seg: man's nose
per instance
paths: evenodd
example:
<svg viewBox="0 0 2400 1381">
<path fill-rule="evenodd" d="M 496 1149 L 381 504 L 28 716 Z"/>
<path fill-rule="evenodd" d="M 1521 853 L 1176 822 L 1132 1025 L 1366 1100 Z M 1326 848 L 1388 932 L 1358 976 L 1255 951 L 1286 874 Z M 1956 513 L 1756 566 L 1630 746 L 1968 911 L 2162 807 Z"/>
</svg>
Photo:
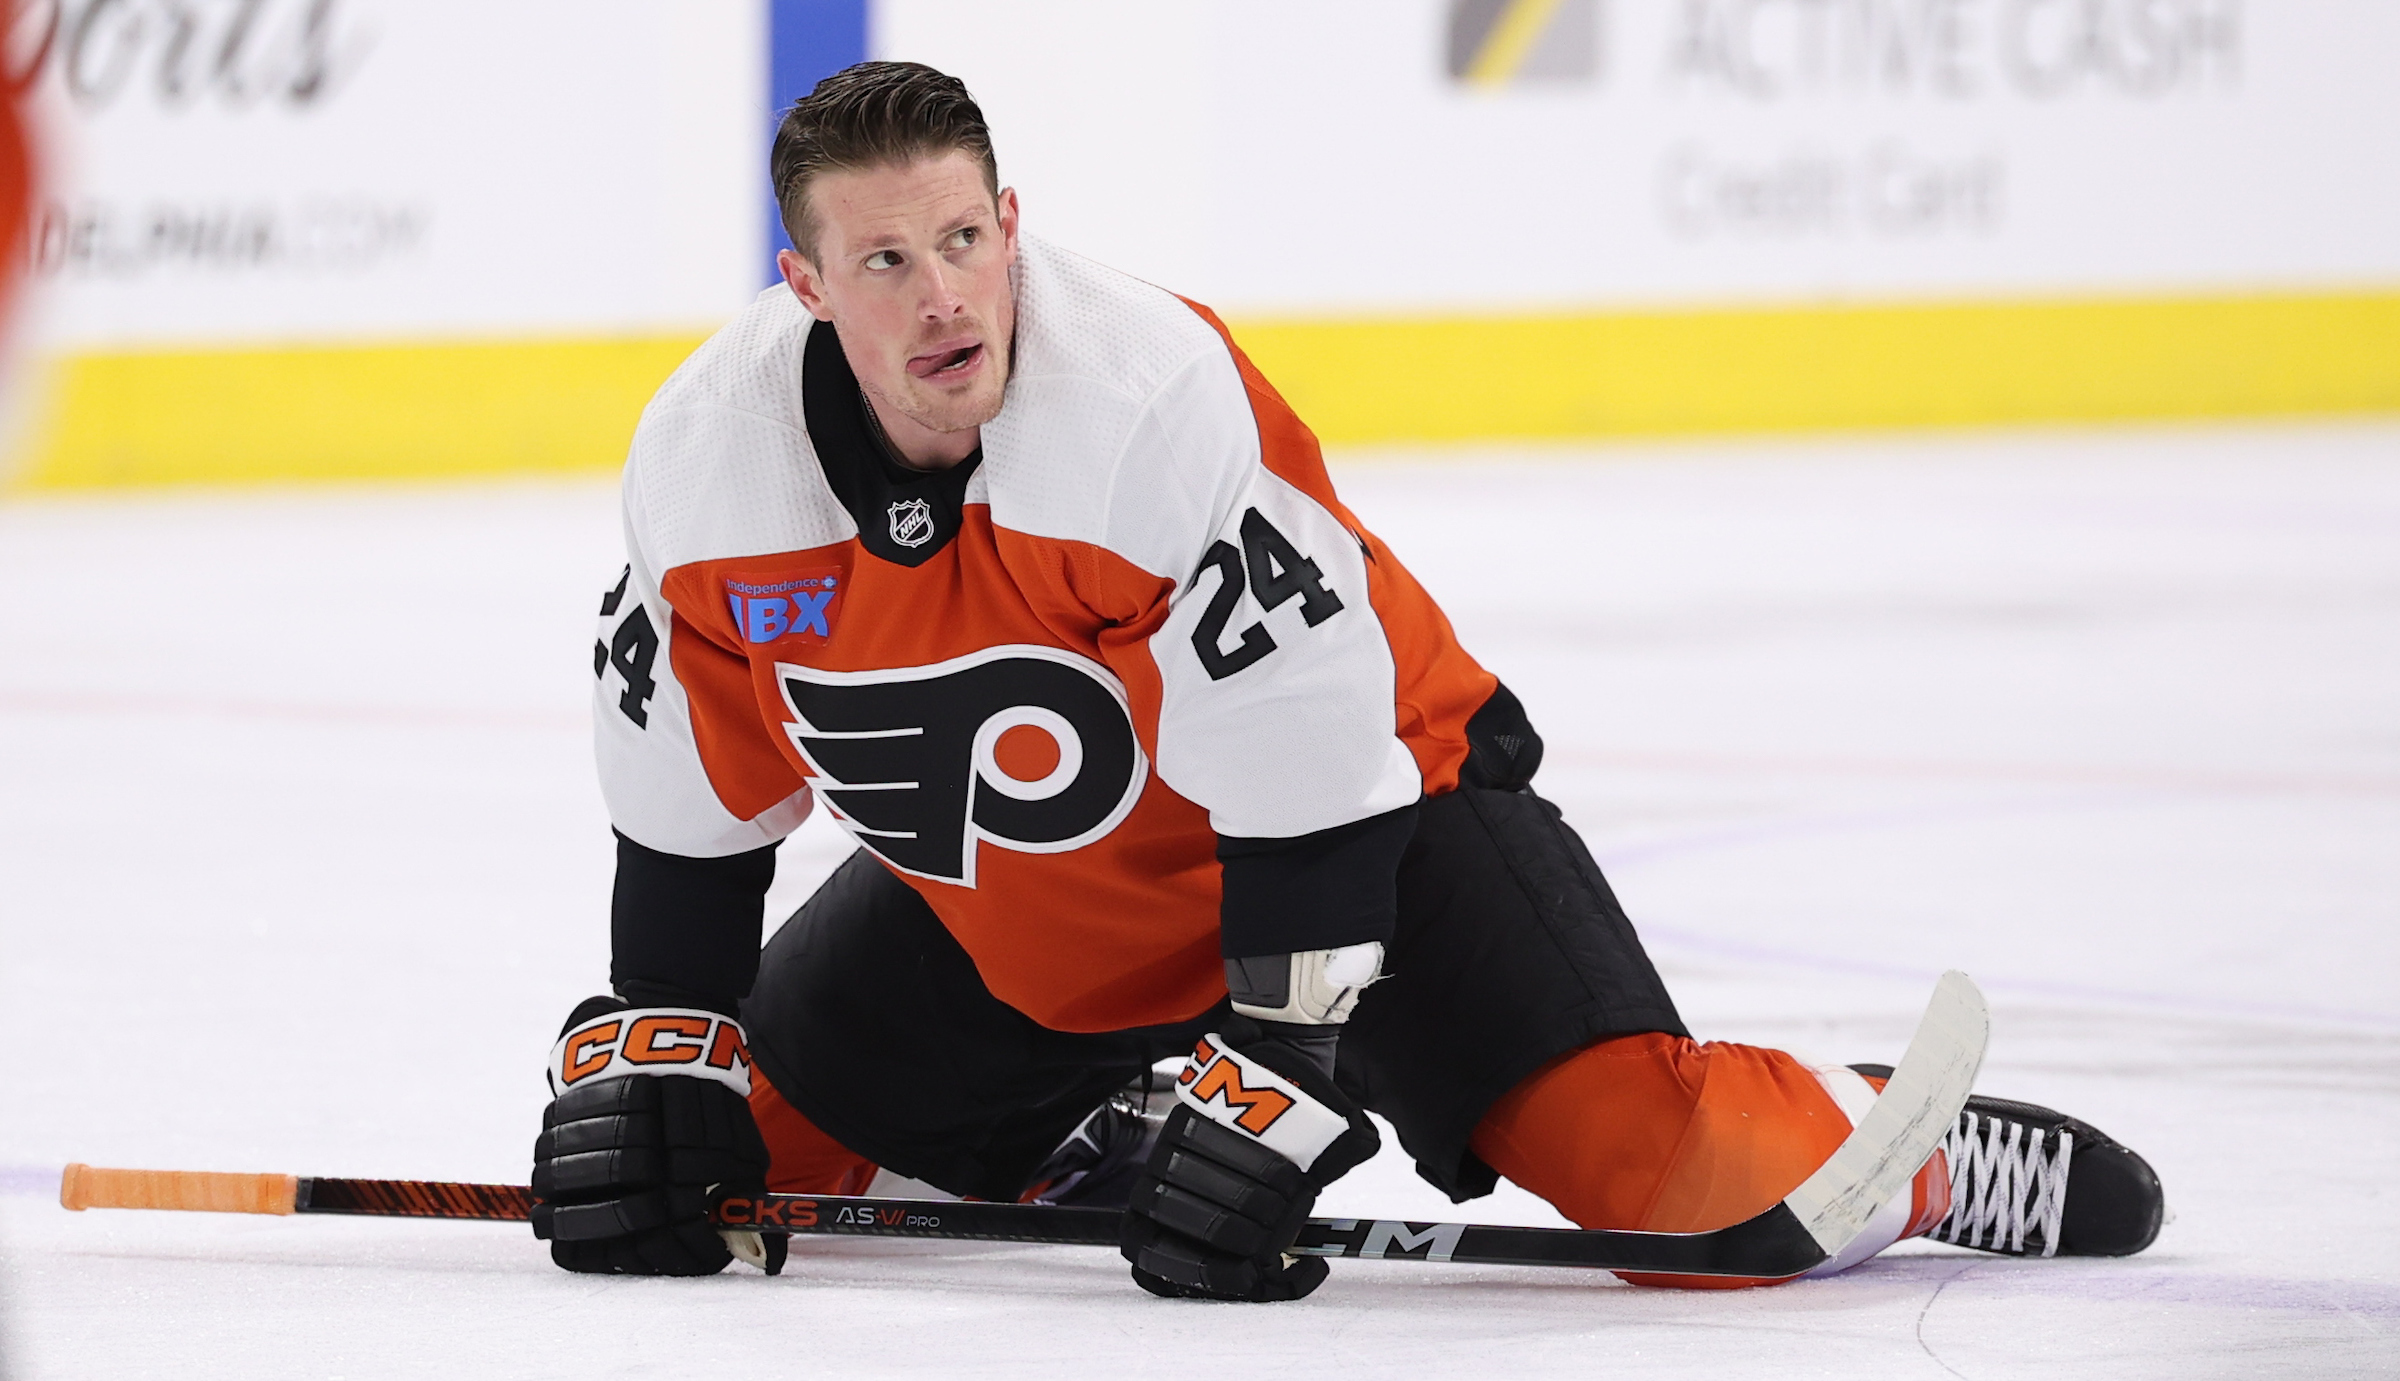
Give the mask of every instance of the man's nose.
<svg viewBox="0 0 2400 1381">
<path fill-rule="evenodd" d="M 921 307 L 921 313 L 931 321 L 963 314 L 967 302 L 960 292 L 954 276 L 955 271 L 937 255 L 928 263 L 925 281 L 926 292 Z"/>
</svg>

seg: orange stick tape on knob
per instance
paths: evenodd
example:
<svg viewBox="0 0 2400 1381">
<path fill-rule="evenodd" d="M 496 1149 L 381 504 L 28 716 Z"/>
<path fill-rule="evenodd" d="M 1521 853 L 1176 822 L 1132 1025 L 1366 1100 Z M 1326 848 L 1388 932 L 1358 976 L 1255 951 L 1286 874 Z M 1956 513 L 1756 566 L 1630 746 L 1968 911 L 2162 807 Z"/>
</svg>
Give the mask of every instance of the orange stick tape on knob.
<svg viewBox="0 0 2400 1381">
<path fill-rule="evenodd" d="M 90 1208 L 156 1209 L 289 1215 L 295 1211 L 299 1180 L 294 1175 L 182 1171 L 156 1171 L 102 1168 L 75 1163 L 64 1168 L 59 1199 L 65 1208 L 78 1211 Z"/>
</svg>

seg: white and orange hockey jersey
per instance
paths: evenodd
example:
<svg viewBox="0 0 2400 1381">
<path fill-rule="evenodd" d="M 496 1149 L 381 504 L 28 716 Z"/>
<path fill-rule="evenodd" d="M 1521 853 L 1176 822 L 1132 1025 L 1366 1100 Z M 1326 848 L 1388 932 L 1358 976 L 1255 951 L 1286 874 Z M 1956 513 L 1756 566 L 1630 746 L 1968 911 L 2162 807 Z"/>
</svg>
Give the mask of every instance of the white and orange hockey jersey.
<svg viewBox="0 0 2400 1381">
<path fill-rule="evenodd" d="M 596 716 L 601 785 L 619 833 L 651 850 L 703 859 L 743 853 L 780 840 L 817 805 L 925 897 L 999 998 L 1054 1030 L 1106 1030 L 1189 1019 L 1223 996 L 1221 930 L 1259 954 L 1371 937 L 1320 933 L 1280 941 L 1226 910 L 1220 843 L 1297 840 L 1398 811 L 1457 785 L 1468 722 L 1497 683 L 1464 652 L 1431 597 L 1335 497 L 1314 438 L 1205 309 L 1028 236 L 1016 267 L 1016 333 L 1004 409 L 981 430 L 980 455 L 946 472 L 897 467 L 876 444 L 839 340 L 780 285 L 768 290 L 678 369 L 643 414 L 623 482 L 629 573 L 603 609 Z"/>
</svg>

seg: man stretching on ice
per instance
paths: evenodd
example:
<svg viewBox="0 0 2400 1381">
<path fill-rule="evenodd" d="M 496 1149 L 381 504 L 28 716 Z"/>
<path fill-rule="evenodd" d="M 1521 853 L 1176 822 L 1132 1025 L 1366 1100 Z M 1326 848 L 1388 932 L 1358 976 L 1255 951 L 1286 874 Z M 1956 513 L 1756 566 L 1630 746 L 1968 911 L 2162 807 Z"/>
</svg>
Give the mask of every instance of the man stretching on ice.
<svg viewBox="0 0 2400 1381">
<path fill-rule="evenodd" d="M 1428 594 L 1336 498 L 1314 438 L 1206 309 L 1023 234 L 980 112 L 959 82 L 918 64 L 865 63 L 826 80 L 785 116 L 771 152 L 774 187 L 792 242 L 776 286 L 690 357 L 645 411 L 623 481 L 629 568 L 601 608 L 597 753 L 618 840 L 612 989 L 574 1012 L 550 1064 L 554 1093 L 535 1154 L 536 1228 L 567 1270 L 705 1275 L 730 1260 L 707 1209 L 731 1191 L 861 1192 L 880 1167 L 962 1196 L 1119 1204 L 1134 1278 L 1155 1294 L 1264 1301 L 1307 1295 L 1327 1266 L 1285 1253 L 1322 1187 L 1378 1151 L 1378 1112 L 1428 1181 L 1462 1201 L 1508 1177 L 1586 1227 L 1691 1233 L 1766 1210 L 1823 1163 L 1875 1095 L 1869 1076 L 1754 1047 L 1695 1043 L 1582 842 L 1530 787 L 1542 746 L 1517 699 L 1469 656 Z M 2158 1182 L 2131 1151 L 2050 1110 L 1976 1099 L 1945 1146 L 1830 1271 L 1921 1231 L 2016 1254 L 2136 1252 L 2157 1233 Z M 816 805 L 860 847 L 759 950 L 774 847 Z M 1191 1057 L 1164 1131 L 1110 1104 L 1112 1094 L 1167 1056 Z"/>
</svg>

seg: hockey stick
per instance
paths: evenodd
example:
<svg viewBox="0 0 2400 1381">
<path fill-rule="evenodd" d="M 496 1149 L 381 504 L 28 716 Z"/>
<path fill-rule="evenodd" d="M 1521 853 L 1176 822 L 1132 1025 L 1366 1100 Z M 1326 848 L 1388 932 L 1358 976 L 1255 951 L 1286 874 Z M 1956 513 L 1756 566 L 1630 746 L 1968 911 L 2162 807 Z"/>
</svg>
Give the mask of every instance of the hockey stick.
<svg viewBox="0 0 2400 1381">
<path fill-rule="evenodd" d="M 1831 1158 L 1784 1200 L 1749 1220 L 1715 1231 L 1682 1234 L 1326 1218 L 1309 1219 L 1293 1250 L 1310 1255 L 1475 1264 L 1559 1266 L 1661 1274 L 1787 1278 L 1835 1258 L 1855 1240 L 1878 1209 L 1904 1190 L 1963 1108 L 1988 1042 L 1989 1014 L 1981 994 L 1962 972 L 1945 973 L 1900 1065 L 1873 1106 Z M 511 1221 L 528 1219 L 532 1196 L 524 1186 L 104 1169 L 75 1164 L 62 1176 L 61 1201 L 66 1208 L 117 1207 L 281 1214 L 316 1213 Z M 1114 1209 L 1007 1203 L 771 1194 L 723 1199 L 715 1216 L 721 1226 L 766 1232 L 1116 1246 L 1122 1213 Z"/>
</svg>

